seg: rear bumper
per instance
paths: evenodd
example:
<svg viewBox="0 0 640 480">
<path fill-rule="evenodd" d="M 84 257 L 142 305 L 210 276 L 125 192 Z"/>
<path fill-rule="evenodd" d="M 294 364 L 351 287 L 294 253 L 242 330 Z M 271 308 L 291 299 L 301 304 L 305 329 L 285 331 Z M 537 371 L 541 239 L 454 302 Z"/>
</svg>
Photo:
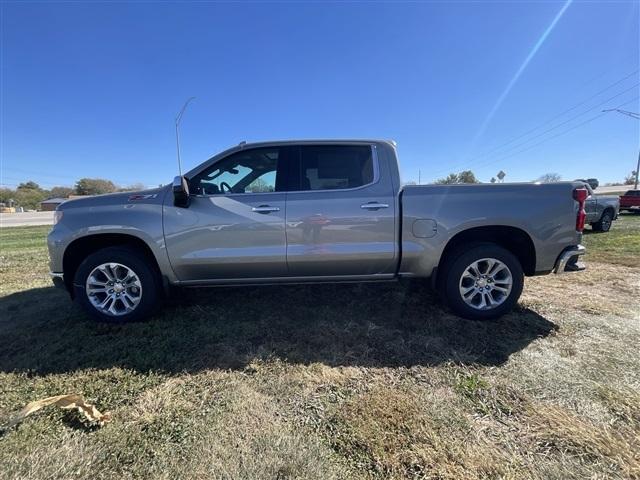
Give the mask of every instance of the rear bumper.
<svg viewBox="0 0 640 480">
<path fill-rule="evenodd" d="M 561 274 L 569 272 L 581 271 L 586 268 L 583 262 L 580 261 L 580 257 L 586 253 L 586 248 L 582 245 L 567 247 L 557 259 L 552 273 Z"/>
</svg>

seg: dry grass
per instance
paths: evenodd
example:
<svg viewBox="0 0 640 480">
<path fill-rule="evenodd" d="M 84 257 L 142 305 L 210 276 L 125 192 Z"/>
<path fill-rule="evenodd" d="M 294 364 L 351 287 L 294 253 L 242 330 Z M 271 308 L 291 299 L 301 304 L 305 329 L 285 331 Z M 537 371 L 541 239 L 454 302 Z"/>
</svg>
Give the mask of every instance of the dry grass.
<svg viewBox="0 0 640 480">
<path fill-rule="evenodd" d="M 392 478 L 427 477 L 447 479 L 501 477 L 508 475 L 510 468 L 504 452 L 490 448 L 490 442 L 482 433 L 475 430 L 466 415 L 460 415 L 464 410 L 460 404 L 458 411 L 441 402 L 457 402 L 451 391 L 432 396 L 422 390 L 410 391 L 396 390 L 377 385 L 373 390 L 354 397 L 338 408 L 331 422 L 339 432 L 333 439 L 334 448 L 346 456 L 352 457 L 357 466 L 372 477 Z"/>
<path fill-rule="evenodd" d="M 189 292 L 148 323 L 116 327 L 91 324 L 60 292 L 49 287 L 43 238 L 47 228 L 21 228 L 0 230 L 0 421 L 28 401 L 50 395 L 78 392 L 114 416 L 112 422 L 99 430 L 84 424 L 76 413 L 51 410 L 39 412 L 16 428 L 0 433 L 1 478 L 38 479 L 67 477 L 92 479 L 131 478 L 346 478 L 521 479 L 639 478 L 640 398 L 640 288 L 640 248 L 624 243 L 629 237 L 640 238 L 640 216 L 624 216 L 607 236 L 592 234 L 584 238 L 590 251 L 589 270 L 583 274 L 528 279 L 520 309 L 497 322 L 464 322 L 442 309 L 422 284 L 276 287 Z"/>
<path fill-rule="evenodd" d="M 521 302 L 525 305 L 547 310 L 554 307 L 557 311 L 566 310 L 579 310 L 585 313 L 597 315 L 615 314 L 623 316 L 637 313 L 637 304 L 634 300 L 640 297 L 640 277 L 636 268 L 597 262 L 588 262 L 589 268 L 578 276 L 548 276 L 527 278 Z"/>
<path fill-rule="evenodd" d="M 632 425 L 617 429 L 604 425 L 597 425 L 571 412 L 556 406 L 546 405 L 532 407 L 530 414 L 530 426 L 538 444 L 546 447 L 550 446 L 568 456 L 582 457 L 596 466 L 601 462 L 609 464 L 601 466 L 612 468 L 627 478 L 640 478 L 640 427 Z M 640 409 L 640 402 L 634 406 Z"/>
</svg>

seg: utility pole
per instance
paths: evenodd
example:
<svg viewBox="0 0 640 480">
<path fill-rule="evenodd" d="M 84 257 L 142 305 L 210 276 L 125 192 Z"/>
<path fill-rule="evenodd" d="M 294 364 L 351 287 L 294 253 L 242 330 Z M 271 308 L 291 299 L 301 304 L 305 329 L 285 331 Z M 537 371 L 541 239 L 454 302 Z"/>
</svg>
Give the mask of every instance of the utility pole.
<svg viewBox="0 0 640 480">
<path fill-rule="evenodd" d="M 640 120 L 640 114 L 633 112 L 628 111 L 615 108 L 613 109 L 607 109 L 602 112 L 609 112 L 614 111 L 624 115 L 628 116 L 637 120 Z M 639 150 L 636 168 L 635 171 L 635 175 L 634 190 L 638 189 L 639 176 L 640 170 L 640 150 Z"/>
<path fill-rule="evenodd" d="M 640 151 L 639 149 L 638 157 L 637 166 L 636 164 L 635 179 L 634 190 L 637 190 L 638 188 L 639 177 L 640 163 Z"/>
<path fill-rule="evenodd" d="M 190 97 L 184 104 L 182 108 L 178 114 L 175 119 L 175 125 L 176 143 L 177 153 L 178 169 L 180 177 L 182 177 L 182 171 L 180 150 L 179 127 L 183 115 L 188 105 L 191 101 L 195 99 L 195 97 Z"/>
<path fill-rule="evenodd" d="M 419 175 L 418 185 L 422 184 L 421 183 L 421 171 L 420 168 L 418 173 L 419 173 L 418 177 Z"/>
</svg>

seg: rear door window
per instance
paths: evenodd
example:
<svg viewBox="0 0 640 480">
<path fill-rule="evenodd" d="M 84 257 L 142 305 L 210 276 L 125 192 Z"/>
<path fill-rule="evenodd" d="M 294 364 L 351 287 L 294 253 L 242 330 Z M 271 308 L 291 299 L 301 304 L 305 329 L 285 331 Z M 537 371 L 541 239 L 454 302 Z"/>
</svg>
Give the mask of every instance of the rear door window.
<svg viewBox="0 0 640 480">
<path fill-rule="evenodd" d="M 313 145 L 301 147 L 300 152 L 299 190 L 303 191 L 314 190 L 328 190 L 357 188 L 372 183 L 374 179 L 374 167 L 371 147 L 366 145 Z"/>
</svg>

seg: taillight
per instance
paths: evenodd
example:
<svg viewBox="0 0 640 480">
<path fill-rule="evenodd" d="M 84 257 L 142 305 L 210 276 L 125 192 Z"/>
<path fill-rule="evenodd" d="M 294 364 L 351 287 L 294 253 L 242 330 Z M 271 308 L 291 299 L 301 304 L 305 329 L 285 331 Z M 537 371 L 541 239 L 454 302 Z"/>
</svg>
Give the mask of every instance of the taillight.
<svg viewBox="0 0 640 480">
<path fill-rule="evenodd" d="M 579 206 L 578 213 L 576 219 L 576 229 L 578 232 L 582 232 L 584 228 L 586 219 L 585 204 L 586 200 L 588 196 L 588 192 L 586 188 L 576 188 L 573 192 L 573 198 L 578 202 Z"/>
</svg>

